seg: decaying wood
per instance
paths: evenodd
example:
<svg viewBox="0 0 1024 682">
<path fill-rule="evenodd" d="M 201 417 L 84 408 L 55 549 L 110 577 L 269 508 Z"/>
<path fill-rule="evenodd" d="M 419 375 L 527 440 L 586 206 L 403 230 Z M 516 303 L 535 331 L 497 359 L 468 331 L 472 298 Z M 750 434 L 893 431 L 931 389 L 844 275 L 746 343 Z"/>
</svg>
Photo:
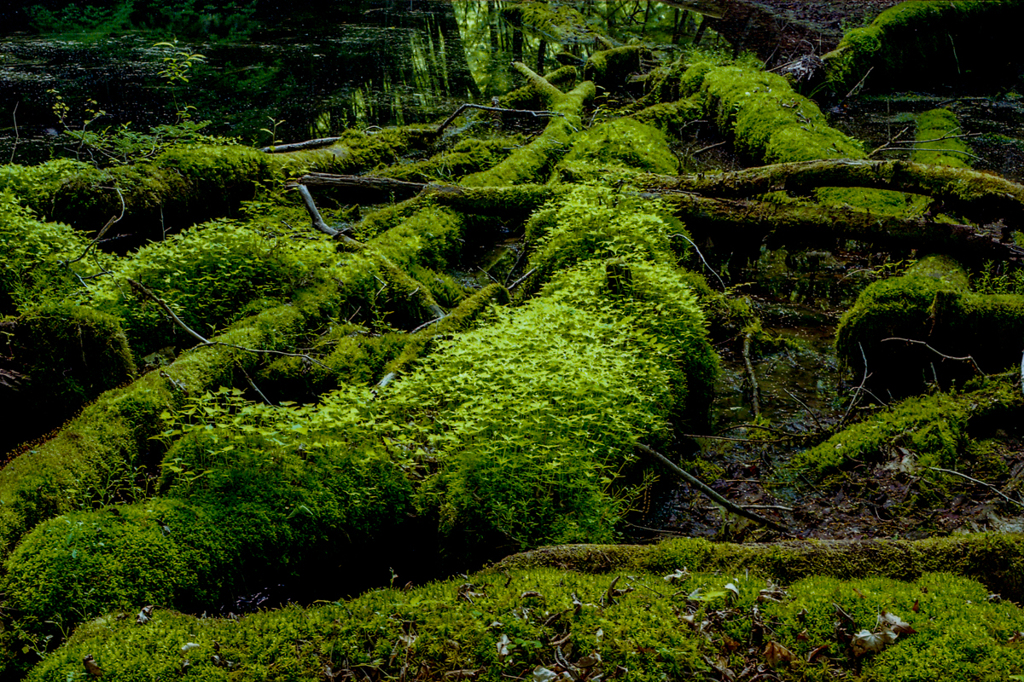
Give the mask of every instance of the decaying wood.
<svg viewBox="0 0 1024 682">
<path fill-rule="evenodd" d="M 648 446 L 637 442 L 636 446 L 640 451 L 656 460 L 677 476 L 683 479 L 696 488 L 704 495 L 731 512 L 786 535 L 792 535 L 791 531 L 780 525 L 755 513 L 733 503 L 695 477 L 679 467 L 666 457 Z"/>
<path fill-rule="evenodd" d="M 296 187 L 310 216 L 312 225 L 316 229 L 340 241 L 348 246 L 355 248 L 363 248 L 363 244 L 341 232 L 327 225 L 316 206 L 312 196 L 307 187 L 303 184 L 298 184 Z"/>
<path fill-rule="evenodd" d="M 301 176 L 297 181 L 301 194 L 303 187 L 316 186 L 322 186 L 367 189 L 394 194 L 396 198 L 409 198 L 418 194 L 430 185 L 423 183 L 408 182 L 384 177 L 368 175 L 358 176 L 321 173 L 311 173 Z"/>
<path fill-rule="evenodd" d="M 321 148 L 329 146 L 341 140 L 341 137 L 330 137 L 326 138 L 320 138 L 294 143 L 266 146 L 258 150 L 265 153 L 282 153 Z"/>
<path fill-rule="evenodd" d="M 437 128 L 435 133 L 439 135 L 466 109 L 477 109 L 492 112 L 507 113 L 526 116 L 539 117 L 565 116 L 557 112 L 542 110 L 516 109 L 480 105 L 469 103 L 463 103 L 443 122 Z"/>
</svg>

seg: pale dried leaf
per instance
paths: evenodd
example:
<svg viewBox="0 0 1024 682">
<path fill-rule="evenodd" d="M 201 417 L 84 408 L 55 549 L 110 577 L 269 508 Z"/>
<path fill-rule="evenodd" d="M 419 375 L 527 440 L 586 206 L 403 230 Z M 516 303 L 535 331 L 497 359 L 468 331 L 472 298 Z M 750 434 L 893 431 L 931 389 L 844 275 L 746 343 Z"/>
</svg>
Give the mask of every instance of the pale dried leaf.
<svg viewBox="0 0 1024 682">
<path fill-rule="evenodd" d="M 508 655 L 508 646 L 510 643 L 510 641 L 506 634 L 502 634 L 498 640 L 496 646 L 498 654 L 501 658 Z"/>
<path fill-rule="evenodd" d="M 663 577 L 666 582 L 673 583 L 687 580 L 690 576 L 689 571 L 685 567 L 681 569 L 677 569 L 670 574 Z"/>
<path fill-rule="evenodd" d="M 878 617 L 878 624 L 881 628 L 890 630 L 897 635 L 915 634 L 916 632 L 910 624 L 904 621 L 897 615 L 883 610 Z"/>
<path fill-rule="evenodd" d="M 724 588 L 726 590 L 733 593 L 736 598 L 739 598 L 740 594 L 738 587 L 731 582 L 725 585 Z"/>
<path fill-rule="evenodd" d="M 533 682 L 552 682 L 558 678 L 558 675 L 553 671 L 545 667 L 537 666 L 532 673 Z"/>
<path fill-rule="evenodd" d="M 788 663 L 794 661 L 794 656 L 790 650 L 783 645 L 775 641 L 771 641 L 765 646 L 764 655 L 768 663 L 772 668 L 776 668 L 781 663 Z"/>
<path fill-rule="evenodd" d="M 873 632 L 863 629 L 853 636 L 851 642 L 851 646 L 856 657 L 862 656 L 868 653 L 879 653 L 887 646 L 895 642 L 897 635 L 890 630 L 883 628 L 877 632 Z"/>
</svg>

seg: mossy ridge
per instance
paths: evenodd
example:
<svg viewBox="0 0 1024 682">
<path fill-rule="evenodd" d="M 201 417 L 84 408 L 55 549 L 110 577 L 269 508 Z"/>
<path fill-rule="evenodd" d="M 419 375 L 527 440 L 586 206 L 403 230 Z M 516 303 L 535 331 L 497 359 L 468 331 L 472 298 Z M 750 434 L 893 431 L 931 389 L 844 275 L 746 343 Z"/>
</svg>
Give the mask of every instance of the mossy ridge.
<svg viewBox="0 0 1024 682">
<path fill-rule="evenodd" d="M 840 359 L 857 372 L 863 371 L 864 357 L 876 381 L 904 394 L 920 386 L 924 370 L 947 381 L 964 380 L 974 374 L 974 368 L 969 362 L 939 363 L 940 357 L 920 344 L 883 339 L 898 338 L 927 343 L 945 355 L 957 357 L 971 356 L 982 371 L 993 372 L 1004 370 L 1019 360 L 1019 340 L 1024 334 L 1024 297 L 1016 295 L 986 295 L 969 292 L 966 274 L 955 261 L 947 257 L 932 256 L 917 262 L 904 275 L 871 284 L 861 293 L 853 307 L 844 314 L 837 329 L 836 344 Z"/>
<path fill-rule="evenodd" d="M 925 163 L 956 168 L 970 168 L 968 146 L 959 135 L 963 130 L 955 113 L 944 107 L 923 112 L 915 116 L 915 147 L 911 160 L 917 163 Z M 915 148 L 921 144 L 924 148 Z"/>
<path fill-rule="evenodd" d="M 611 185 L 615 180 L 608 177 L 611 169 L 617 170 L 627 177 L 641 172 L 674 175 L 679 171 L 679 162 L 671 151 L 664 133 L 657 129 L 629 118 L 619 118 L 596 125 L 574 137 L 569 151 L 559 164 L 559 168 L 570 168 L 577 177 L 581 175 L 580 167 L 589 170 L 593 181 L 604 180 L 604 184 Z"/>
<path fill-rule="evenodd" d="M 836 158 L 865 158 L 860 143 L 829 126 L 818 106 L 810 100 L 796 93 L 783 77 L 743 65 L 713 66 L 707 63 L 699 63 L 691 66 L 681 77 L 681 88 L 685 94 L 698 93 L 708 116 L 714 119 L 723 134 L 731 135 L 738 152 L 759 161 L 774 163 Z"/>
<path fill-rule="evenodd" d="M 819 475 L 836 471 L 854 462 L 881 462 L 893 450 L 901 448 L 912 456 L 915 464 L 924 467 L 934 466 L 946 468 L 955 466 L 968 455 L 971 443 L 970 427 L 977 422 L 991 422 L 1001 417 L 1010 418 L 1024 407 L 1020 392 L 1006 376 L 989 379 L 981 388 L 958 394 L 941 394 L 910 398 L 883 412 L 842 430 L 821 444 L 796 454 L 791 462 L 793 467 L 812 471 Z"/>
<path fill-rule="evenodd" d="M 15 458 L 0 471 L 0 554 L 6 555 L 30 527 L 55 515 L 115 501 L 128 492 L 124 486 L 132 482 L 136 468 L 153 464 L 152 458 L 159 455 L 151 438 L 159 433 L 161 412 L 180 403 L 188 393 L 223 385 L 234 385 L 237 370 L 253 371 L 261 361 L 259 355 L 224 346 L 212 346 L 188 351 L 159 373 L 153 371 L 126 387 L 105 392 L 58 432 L 55 437 Z M 212 340 L 250 348 L 279 349 L 289 346 L 290 336 L 321 327 L 337 312 L 336 291 L 330 284 L 299 294 L 295 301 L 260 313 L 239 323 Z"/>
<path fill-rule="evenodd" d="M 730 657 L 721 639 L 701 636 L 677 620 L 683 609 L 697 619 L 718 610 L 723 620 L 717 627 L 740 642 L 751 636 L 750 612 L 768 579 L 790 585 L 781 601 L 757 604 L 775 639 L 802 657 L 816 645 L 835 642 L 835 604 L 840 604 L 859 626 L 873 630 L 880 609 L 898 614 L 919 632 L 901 637 L 883 653 L 862 660 L 864 680 L 886 680 L 898 673 L 919 680 L 947 663 L 964 680 L 990 679 L 993 674 L 1019 673 L 1024 665 L 1021 649 L 1006 643 L 1024 622 L 1024 612 L 1013 603 L 989 603 L 989 588 L 958 575 L 930 572 L 970 566 L 977 573 L 1012 565 L 1020 578 L 1021 537 L 978 535 L 916 542 L 894 541 L 855 544 L 795 542 L 783 546 L 718 545 L 697 539 L 682 539 L 645 547 L 587 546 L 552 548 L 514 557 L 478 574 L 401 591 L 382 588 L 345 602 L 303 609 L 292 607 L 233 620 L 196 618 L 158 608 L 144 626 L 112 613 L 81 626 L 64 647 L 50 654 L 29 673 L 29 681 L 63 680 L 65 674 L 80 672 L 82 657 L 90 653 L 111 680 L 136 680 L 139 669 L 160 680 L 178 675 L 183 658 L 190 659 L 190 675 L 202 679 L 264 679 L 271 673 L 290 679 L 318 676 L 326 665 L 333 673 L 371 667 L 382 675 L 397 675 L 401 669 L 416 669 L 430 678 L 452 670 L 474 670 L 478 679 L 499 680 L 505 675 L 527 675 L 538 666 L 554 667 L 556 641 L 564 658 L 574 663 L 597 651 L 593 673 L 606 674 L 624 666 L 633 680 L 659 680 L 707 673 L 707 658 Z M 784 679 L 814 679 L 820 669 L 798 662 L 780 673 Z M 834 650 L 831 672 L 856 667 L 849 655 Z M 663 576 L 689 567 L 669 590 Z M 697 589 L 703 596 L 694 609 L 686 600 Z M 775 565 L 796 568 L 781 576 L 770 571 Z M 731 597 L 725 583 L 732 583 L 739 596 Z M 198 645 L 191 652 L 180 650 L 189 641 Z M 226 660 L 235 664 L 230 672 L 219 666 Z M 791 561 L 777 564 L 780 554 L 789 554 Z M 593 563 L 580 565 L 585 554 Z M 635 590 L 620 595 L 615 588 Z"/>
<path fill-rule="evenodd" d="M 222 431 L 195 431 L 177 442 L 168 455 L 175 468 L 166 496 L 133 504 L 58 516 L 32 529 L 5 563 L 4 590 L 11 617 L 8 626 L 30 638 L 61 634 L 52 624 L 66 631 L 83 620 L 114 609 L 136 609 L 139 604 L 158 603 L 182 609 L 205 610 L 246 593 L 252 585 L 285 580 L 312 561 L 338 561 L 373 536 L 393 529 L 411 508 L 412 486 L 388 454 L 363 441 L 365 430 L 341 409 L 336 409 L 331 443 L 305 449 L 253 435 L 240 439 Z"/>
<path fill-rule="evenodd" d="M 1024 18 L 1024 4 L 1018 0 L 1002 0 L 995 2 L 918 0 L 913 2 L 904 2 L 881 13 L 870 26 L 849 30 L 835 50 L 823 56 L 828 81 L 837 94 L 844 95 L 864 79 L 867 86 L 880 89 L 897 88 L 913 82 L 919 88 L 921 83 L 978 78 L 978 74 L 992 70 L 994 65 L 1020 63 L 1010 47 Z"/>
<path fill-rule="evenodd" d="M 506 136 L 489 139 L 470 138 L 458 141 L 449 150 L 441 151 L 424 160 L 395 164 L 374 172 L 377 175 L 412 182 L 456 182 L 464 176 L 485 170 L 507 157 L 512 150 L 523 143 L 520 136 Z"/>
<path fill-rule="evenodd" d="M 398 162 L 408 151 L 429 149 L 437 140 L 436 126 L 410 125 L 373 131 L 345 130 L 331 146 L 318 149 L 266 154 L 267 163 L 288 175 L 313 171 L 327 173 L 352 174 L 382 166 L 389 166 Z M 269 147 L 268 151 L 273 152 L 274 147 Z"/>
</svg>

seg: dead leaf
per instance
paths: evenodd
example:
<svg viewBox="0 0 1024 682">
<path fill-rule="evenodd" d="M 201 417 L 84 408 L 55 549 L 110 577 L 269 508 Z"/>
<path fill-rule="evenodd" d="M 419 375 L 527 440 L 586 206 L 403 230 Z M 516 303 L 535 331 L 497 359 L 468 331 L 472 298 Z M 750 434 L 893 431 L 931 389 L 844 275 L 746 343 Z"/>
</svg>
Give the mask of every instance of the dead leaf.
<svg viewBox="0 0 1024 682">
<path fill-rule="evenodd" d="M 787 592 L 781 588 L 773 586 L 768 586 L 770 587 L 760 590 L 757 601 L 762 602 L 766 601 L 781 602 L 787 596 Z"/>
<path fill-rule="evenodd" d="M 765 648 L 763 653 L 768 663 L 772 668 L 776 668 L 781 663 L 788 663 L 794 661 L 794 656 L 791 651 L 781 644 L 773 640 L 768 643 Z"/>
<path fill-rule="evenodd" d="M 725 584 L 724 589 L 733 593 L 735 598 L 739 599 L 740 594 L 739 590 L 732 582 Z"/>
<path fill-rule="evenodd" d="M 883 610 L 878 617 L 878 624 L 881 628 L 890 630 L 897 635 L 903 635 L 914 634 L 917 632 L 911 626 L 895 614 L 887 612 Z"/>
<path fill-rule="evenodd" d="M 873 632 L 863 629 L 856 634 L 851 641 L 851 645 L 855 657 L 860 657 L 868 653 L 879 653 L 887 646 L 895 642 L 897 635 L 890 630 L 883 628 L 877 632 Z"/>
<path fill-rule="evenodd" d="M 810 665 L 820 658 L 830 656 L 829 644 L 824 644 L 814 649 L 808 653 L 807 660 Z"/>
<path fill-rule="evenodd" d="M 97 664 L 96 664 L 92 655 L 88 654 L 83 659 L 83 664 L 86 670 L 90 675 L 98 677 L 102 675 L 102 671 Z"/>
<path fill-rule="evenodd" d="M 500 657 L 504 657 L 508 655 L 508 646 L 510 643 L 510 641 L 506 634 L 502 634 L 498 640 L 496 644 L 497 652 Z"/>
<path fill-rule="evenodd" d="M 537 666 L 532 673 L 533 682 L 552 682 L 558 678 L 558 674 L 548 668 L 541 666 Z"/>
<path fill-rule="evenodd" d="M 1019 631 L 1015 631 L 1008 641 L 1008 643 L 1018 643 L 1024 641 L 1024 633 Z"/>
<path fill-rule="evenodd" d="M 142 608 L 136 618 L 136 624 L 141 625 L 147 623 L 152 617 L 154 606 L 148 605 Z"/>
<path fill-rule="evenodd" d="M 854 592 L 859 598 L 864 599 L 866 598 L 864 594 L 855 587 L 850 588 L 854 591 Z"/>
<path fill-rule="evenodd" d="M 532 598 L 543 598 L 543 596 L 540 592 L 534 591 L 526 591 L 521 594 L 521 599 Z"/>
<path fill-rule="evenodd" d="M 806 629 L 805 629 L 796 635 L 797 641 L 809 641 L 809 635 Z"/>
<path fill-rule="evenodd" d="M 915 601 L 912 607 L 911 606 L 913 613 L 918 613 L 919 611 L 919 599 L 915 599 Z"/>
<path fill-rule="evenodd" d="M 601 662 L 601 655 L 596 651 L 585 656 L 575 663 L 576 667 L 581 668 L 587 668 L 592 667 Z"/>
<path fill-rule="evenodd" d="M 737 651 L 743 646 L 742 643 L 732 638 L 728 634 L 723 634 L 722 639 L 723 639 L 722 646 L 725 652 L 731 654 Z"/>
</svg>

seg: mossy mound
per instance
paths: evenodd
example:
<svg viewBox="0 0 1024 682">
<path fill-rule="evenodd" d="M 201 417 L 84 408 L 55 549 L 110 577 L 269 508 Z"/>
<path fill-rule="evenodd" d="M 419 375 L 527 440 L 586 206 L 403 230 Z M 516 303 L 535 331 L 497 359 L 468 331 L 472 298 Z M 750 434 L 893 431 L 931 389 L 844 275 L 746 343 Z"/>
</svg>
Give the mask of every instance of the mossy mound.
<svg viewBox="0 0 1024 682">
<path fill-rule="evenodd" d="M 838 95 L 844 95 L 863 80 L 869 88 L 884 89 L 912 86 L 917 88 L 938 82 L 969 82 L 976 87 L 980 80 L 998 80 L 1020 64 L 1020 54 L 1012 47 L 1024 17 L 1024 3 L 1017 0 L 1000 0 L 993 2 L 916 0 L 902 3 L 881 13 L 870 26 L 849 31 L 835 50 L 823 56 L 828 80 Z"/>
<path fill-rule="evenodd" d="M 932 256 L 919 261 L 903 275 L 871 284 L 860 294 L 855 305 L 844 314 L 837 330 L 836 346 L 840 358 L 858 373 L 863 372 L 865 359 L 875 385 L 883 385 L 898 393 L 913 392 L 925 381 L 936 379 L 946 382 L 968 378 L 978 371 L 999 372 L 1020 361 L 1020 339 L 1024 337 L 1024 297 L 1013 295 L 982 295 L 968 291 L 966 275 L 956 262 L 946 257 Z"/>
<path fill-rule="evenodd" d="M 959 168 L 970 168 L 968 147 L 961 136 L 962 128 L 956 115 L 948 109 L 942 108 L 923 112 L 915 117 L 916 129 L 916 147 L 911 161 Z"/>
<path fill-rule="evenodd" d="M 626 175 L 641 172 L 673 175 L 679 170 L 679 162 L 670 150 L 668 142 L 663 133 L 657 129 L 629 118 L 621 118 L 599 124 L 574 137 L 571 149 L 561 163 L 573 169 L 581 165 L 591 167 L 595 179 L 602 178 L 607 181 L 608 169 L 621 169 Z M 580 175 L 580 170 L 574 170 L 575 175 Z"/>
<path fill-rule="evenodd" d="M 796 454 L 791 462 L 794 467 L 812 470 L 820 476 L 855 463 L 880 464 L 894 456 L 907 468 L 924 467 L 952 467 L 969 458 L 972 447 L 971 428 L 988 428 L 1002 418 L 1013 422 L 1024 406 L 1020 391 L 1006 376 L 987 380 L 982 387 L 972 386 L 973 390 L 956 394 L 940 394 L 910 398 L 883 412 L 842 430 L 821 444 Z"/>
<path fill-rule="evenodd" d="M 676 402 L 672 378 L 657 361 L 655 343 L 617 317 L 539 299 L 515 310 L 493 309 L 491 323 L 441 342 L 420 368 L 383 395 L 388 439 L 404 445 L 428 471 L 438 470 L 421 485 L 419 496 L 422 511 L 438 515 L 450 551 L 489 556 L 553 541 L 609 540 L 625 508 L 611 486 L 634 459 L 632 441 L 660 442 L 667 437 L 668 420 Z"/>
<path fill-rule="evenodd" d="M 990 555 L 1001 565 L 1020 557 L 1020 545 L 982 536 L 937 542 L 891 543 L 892 565 L 884 563 L 884 554 L 869 545 L 858 562 L 855 545 L 834 551 L 848 560 L 822 567 L 831 549 L 798 542 L 786 547 L 715 545 L 702 540 L 684 539 L 649 547 L 553 548 L 545 555 L 562 568 L 529 566 L 530 554 L 478 574 L 407 590 L 378 589 L 351 600 L 304 609 L 292 607 L 237 619 L 202 619 L 156 608 L 150 620 L 136 625 L 134 614 L 111 614 L 80 627 L 64 647 L 46 657 L 28 676 L 31 681 L 58 680 L 80 673 L 87 654 L 113 680 L 177 678 L 187 659 L 188 676 L 203 680 L 300 679 L 329 675 L 400 676 L 403 669 L 433 680 L 455 671 L 472 671 L 475 679 L 496 681 L 512 676 L 551 680 L 568 673 L 581 678 L 622 675 L 634 680 L 680 679 L 761 665 L 785 680 L 814 680 L 854 674 L 865 680 L 930 680 L 952 671 L 958 680 L 1007 679 L 1024 671 L 1024 652 L 1014 635 L 1024 628 L 1024 611 L 1016 604 L 991 600 L 991 588 L 956 574 L 928 572 L 937 561 L 954 568 L 953 555 L 970 556 L 978 569 Z M 875 651 L 856 653 L 854 641 L 862 629 L 880 635 L 884 623 L 900 632 Z M 767 568 L 785 555 L 797 569 L 784 578 Z M 844 572 L 870 567 L 885 577 L 852 578 Z M 588 570 L 575 560 L 585 555 L 604 560 Z M 786 648 L 770 657 L 771 642 Z"/>
<path fill-rule="evenodd" d="M 4 590 L 15 628 L 33 636 L 54 635 L 76 623 L 104 612 L 152 602 L 192 610 L 212 609 L 252 590 L 253 586 L 277 583 L 304 567 L 307 572 L 329 560 L 335 565 L 376 534 L 391 531 L 410 509 L 411 485 L 387 454 L 363 439 L 365 433 L 337 400 L 331 423 L 333 439 L 299 445 L 289 435 L 289 424 L 254 420 L 251 435 L 215 429 L 194 429 L 174 446 L 165 459 L 167 496 L 130 505 L 68 514 L 44 522 L 31 531 L 5 563 Z M 306 422 L 301 412 L 289 415 L 298 425 Z M 266 430 L 278 430 L 276 437 L 262 436 Z"/>
</svg>

